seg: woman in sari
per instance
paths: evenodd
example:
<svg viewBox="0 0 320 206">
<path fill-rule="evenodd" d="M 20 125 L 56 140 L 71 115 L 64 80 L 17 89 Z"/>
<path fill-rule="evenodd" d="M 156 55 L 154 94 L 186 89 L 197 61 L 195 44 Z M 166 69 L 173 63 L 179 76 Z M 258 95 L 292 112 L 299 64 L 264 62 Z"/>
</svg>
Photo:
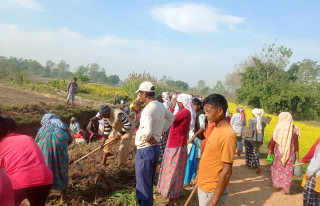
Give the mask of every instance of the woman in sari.
<svg viewBox="0 0 320 206">
<path fill-rule="evenodd" d="M 52 189 L 61 191 L 61 201 L 66 201 L 66 191 L 68 184 L 68 164 L 69 160 L 68 151 L 68 145 L 72 143 L 73 139 L 67 127 L 55 114 L 49 113 L 50 114 L 45 114 L 41 121 L 42 126 L 39 130 L 35 140 L 39 146 L 45 158 L 46 163 L 51 170 L 53 174 L 53 178 Z"/>
<path fill-rule="evenodd" d="M 293 172 L 293 166 L 295 159 L 299 159 L 298 150 L 299 147 L 298 142 L 298 135 L 299 131 L 297 127 L 293 125 L 293 120 L 292 115 L 288 112 L 281 112 L 278 117 L 278 122 L 273 132 L 273 137 L 269 145 L 269 155 L 274 154 L 274 161 L 271 167 L 271 176 L 274 188 L 282 189 L 285 194 L 289 194 L 292 180 Z"/>
<path fill-rule="evenodd" d="M 264 133 L 264 129 L 266 125 L 262 120 L 262 115 L 263 117 L 264 112 L 262 109 L 254 108 L 252 111 L 253 119 L 252 117 L 249 121 L 249 128 L 253 129 L 253 134 L 252 138 L 245 138 L 245 144 L 246 162 L 246 166 L 251 169 L 257 169 L 256 172 L 258 175 L 261 171 L 260 167 L 259 152 L 259 147 L 262 145 L 263 141 Z"/>
<path fill-rule="evenodd" d="M 176 201 L 183 193 L 183 182 L 185 174 L 186 165 L 187 159 L 187 136 L 189 131 L 189 127 L 191 119 L 191 112 L 186 108 L 188 99 L 188 94 L 180 94 L 177 99 L 178 104 L 180 111 L 175 115 L 175 119 L 172 124 L 166 149 L 163 158 L 160 171 L 159 180 L 157 186 L 157 190 L 165 199 L 169 197 L 169 206 L 175 205 Z"/>
<path fill-rule="evenodd" d="M 189 155 L 187 162 L 186 173 L 185 177 L 184 182 L 185 185 L 189 185 L 191 181 L 191 180 L 195 178 L 197 174 L 198 166 L 202 151 L 202 141 L 205 137 L 203 135 L 206 125 L 206 119 L 205 114 L 202 108 L 202 102 L 198 99 L 193 99 L 192 102 L 193 106 L 195 109 L 196 115 L 196 119 L 194 129 L 193 131 L 189 131 L 189 135 L 188 146 L 191 145 L 191 149 L 188 148 L 188 153 Z"/>
</svg>

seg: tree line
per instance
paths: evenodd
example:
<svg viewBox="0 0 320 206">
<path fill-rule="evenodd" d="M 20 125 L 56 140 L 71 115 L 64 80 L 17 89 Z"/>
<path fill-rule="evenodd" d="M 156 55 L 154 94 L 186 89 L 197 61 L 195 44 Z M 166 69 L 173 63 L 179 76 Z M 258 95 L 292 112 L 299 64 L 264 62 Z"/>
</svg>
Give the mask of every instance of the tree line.
<svg viewBox="0 0 320 206">
<path fill-rule="evenodd" d="M 253 107 L 263 108 L 270 113 L 279 113 L 283 111 L 288 111 L 298 120 L 320 120 L 320 66 L 317 61 L 307 59 L 289 64 L 289 60 L 293 53 L 291 49 L 284 46 L 280 46 L 275 43 L 269 45 L 265 45 L 259 54 L 254 55 L 237 65 L 232 73 L 227 74 L 224 81 L 218 81 L 214 89 L 215 92 L 223 94 L 230 100 Z"/>
<path fill-rule="evenodd" d="M 40 76 L 43 77 L 50 78 L 69 79 L 75 77 L 81 82 L 86 83 L 91 82 L 108 84 L 112 85 L 116 85 L 122 83 L 118 75 L 106 75 L 106 70 L 96 63 L 89 64 L 80 66 L 76 68 L 76 72 L 70 71 L 70 65 L 66 61 L 62 60 L 57 64 L 50 60 L 46 62 L 45 66 L 41 65 L 38 61 L 29 59 L 25 59 L 13 57 L 8 57 L 0 56 L 0 78 L 6 77 L 14 74 L 15 81 L 22 82 L 30 75 Z"/>
</svg>

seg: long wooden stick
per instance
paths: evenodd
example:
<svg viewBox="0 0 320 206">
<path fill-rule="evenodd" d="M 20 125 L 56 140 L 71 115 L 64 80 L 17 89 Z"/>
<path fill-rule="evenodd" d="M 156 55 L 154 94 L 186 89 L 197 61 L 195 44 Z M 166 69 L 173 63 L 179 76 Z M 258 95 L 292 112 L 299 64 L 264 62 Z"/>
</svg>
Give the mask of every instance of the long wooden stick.
<svg viewBox="0 0 320 206">
<path fill-rule="evenodd" d="M 294 165 L 292 166 L 295 167 L 296 167 L 304 164 L 306 164 L 302 162 Z"/>
<path fill-rule="evenodd" d="M 184 205 L 184 206 L 188 206 L 194 195 L 198 187 L 198 185 L 196 184 L 193 189 L 186 202 Z"/>
<path fill-rule="evenodd" d="M 87 157 L 95 152 L 101 148 L 99 147 L 95 149 L 89 153 L 78 159 L 69 165 L 71 165 L 75 163 L 79 162 Z M 111 143 L 112 141 L 111 140 L 109 141 L 106 143 L 105 143 L 103 147 L 104 147 Z"/>
</svg>

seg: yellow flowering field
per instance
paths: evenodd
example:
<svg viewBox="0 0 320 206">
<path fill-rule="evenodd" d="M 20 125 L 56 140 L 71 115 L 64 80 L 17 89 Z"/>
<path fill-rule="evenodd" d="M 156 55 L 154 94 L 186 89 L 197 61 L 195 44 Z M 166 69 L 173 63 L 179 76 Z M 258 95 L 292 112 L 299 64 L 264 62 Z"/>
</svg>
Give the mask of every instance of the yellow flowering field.
<svg viewBox="0 0 320 206">
<path fill-rule="evenodd" d="M 294 121 L 294 124 L 300 128 L 301 138 L 300 136 L 299 143 L 299 154 L 300 160 L 307 153 L 316 140 L 320 135 L 320 128 L 318 127 L 312 126 L 302 123 Z M 265 130 L 264 143 L 266 144 L 270 141 L 272 137 L 273 131 L 277 123 L 277 116 L 271 114 L 265 113 L 265 116 L 268 116 L 272 118 L 271 122 L 266 126 Z M 253 117 L 252 114 L 252 108 L 246 107 L 248 106 L 238 105 L 234 103 L 229 103 L 229 110 L 232 114 L 236 114 L 236 108 L 237 106 L 241 106 L 245 109 L 247 124 L 248 124 L 249 119 Z"/>
</svg>

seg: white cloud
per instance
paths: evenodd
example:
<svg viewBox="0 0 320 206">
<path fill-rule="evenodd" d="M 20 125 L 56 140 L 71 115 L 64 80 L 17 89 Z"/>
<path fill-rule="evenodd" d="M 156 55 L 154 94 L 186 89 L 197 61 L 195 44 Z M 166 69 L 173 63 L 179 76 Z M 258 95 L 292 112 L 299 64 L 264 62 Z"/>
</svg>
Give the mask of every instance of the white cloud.
<svg viewBox="0 0 320 206">
<path fill-rule="evenodd" d="M 219 10 L 213 8 L 213 7 L 202 4 L 186 3 L 179 4 L 168 4 L 151 9 L 151 15 L 156 19 L 162 22 L 172 29 L 187 33 L 200 32 L 214 32 L 219 31 L 226 26 L 231 29 L 237 24 L 243 23 L 245 20 L 245 18 L 238 17 L 230 15 L 221 14 Z"/>
<path fill-rule="evenodd" d="M 63 27 L 59 29 L 59 32 L 64 35 L 68 37 L 75 38 L 83 37 L 82 36 L 82 35 L 71 30 L 67 28 Z"/>
<path fill-rule="evenodd" d="M 42 11 L 43 9 L 41 5 L 37 3 L 33 0 L 5 0 L 6 2 L 16 4 L 27 9 L 33 10 L 36 11 Z"/>
<path fill-rule="evenodd" d="M 113 35 L 106 35 L 102 37 L 97 39 L 91 40 L 90 41 L 94 46 L 103 47 L 105 47 L 111 45 L 124 45 L 126 42 L 127 41 L 123 38 L 118 37 Z"/>
</svg>

